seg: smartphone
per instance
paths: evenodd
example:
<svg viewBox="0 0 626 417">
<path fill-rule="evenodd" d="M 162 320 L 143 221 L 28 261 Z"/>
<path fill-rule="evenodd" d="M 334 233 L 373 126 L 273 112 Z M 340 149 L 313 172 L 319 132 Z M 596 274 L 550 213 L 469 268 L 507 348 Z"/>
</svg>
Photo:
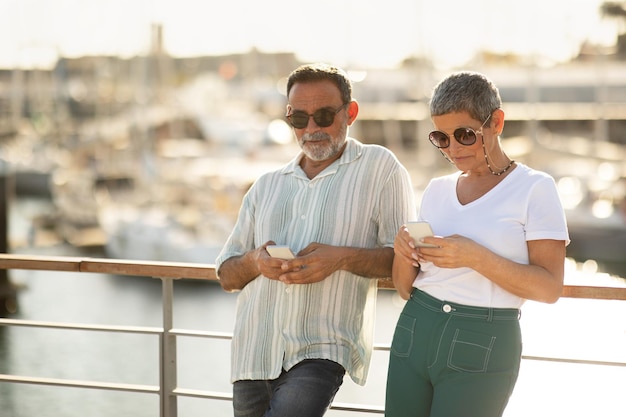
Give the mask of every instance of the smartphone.
<svg viewBox="0 0 626 417">
<path fill-rule="evenodd" d="M 283 259 L 291 259 L 295 258 L 295 256 L 289 247 L 285 245 L 270 245 L 266 247 L 267 252 L 273 257 Z"/>
<path fill-rule="evenodd" d="M 419 241 L 421 238 L 434 235 L 431 227 L 428 222 L 421 221 L 419 222 L 407 222 L 406 226 L 412 238 L 414 238 L 416 246 L 421 247 L 438 247 L 437 245 L 422 243 Z"/>
</svg>

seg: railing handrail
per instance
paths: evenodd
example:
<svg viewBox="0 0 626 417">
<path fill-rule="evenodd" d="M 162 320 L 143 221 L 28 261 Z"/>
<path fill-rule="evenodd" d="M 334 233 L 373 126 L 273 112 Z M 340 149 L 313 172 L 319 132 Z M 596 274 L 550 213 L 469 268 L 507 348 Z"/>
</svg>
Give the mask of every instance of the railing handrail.
<svg viewBox="0 0 626 417">
<path fill-rule="evenodd" d="M 0 269 L 17 269 L 101 273 L 138 276 L 149 276 L 157 278 L 192 279 L 218 281 L 214 264 L 128 260 L 84 257 L 52 256 L 12 254 L 0 254 Z M 626 287 L 591 286 L 583 285 L 564 285 L 561 297 L 608 300 L 626 300 Z M 382 289 L 394 289 L 391 279 L 379 279 L 378 287 Z"/>
<path fill-rule="evenodd" d="M 173 281 L 179 279 L 195 279 L 213 281 L 218 281 L 214 264 L 202 264 L 111 259 L 82 257 L 50 256 L 11 254 L 0 254 L 0 269 L 14 269 L 98 273 L 120 275 L 145 276 L 162 279 L 162 287 L 163 327 L 116 326 L 5 319 L 0 319 L 0 326 L 19 326 L 64 329 L 137 333 L 157 335 L 159 339 L 159 357 L 160 377 L 159 386 L 46 378 L 0 374 L 0 381 L 8 382 L 46 385 L 157 394 L 160 398 L 160 417 L 176 417 L 178 413 L 177 397 L 192 397 L 217 400 L 232 400 L 232 394 L 183 388 L 177 386 L 176 337 L 206 337 L 220 339 L 230 339 L 233 335 L 228 333 L 178 329 L 173 328 Z M 626 300 L 626 287 L 564 285 L 562 297 L 608 300 Z M 349 404 L 333 402 L 330 409 L 378 414 L 384 414 L 384 406 Z M 572 363 L 617 366 L 626 366 L 626 363 L 578 360 L 529 356 L 523 356 L 523 359 Z M 394 289 L 390 279 L 379 279 L 378 286 L 383 289 Z M 377 350 L 389 350 L 389 346 L 380 344 L 374 347 Z"/>
<path fill-rule="evenodd" d="M 103 273 L 138 276 L 149 276 L 157 278 L 168 278 L 179 279 L 183 278 L 196 279 L 217 280 L 214 264 L 129 260 L 84 257 L 52 256 L 13 254 L 0 254 L 0 269 L 18 269 L 76 272 Z"/>
</svg>

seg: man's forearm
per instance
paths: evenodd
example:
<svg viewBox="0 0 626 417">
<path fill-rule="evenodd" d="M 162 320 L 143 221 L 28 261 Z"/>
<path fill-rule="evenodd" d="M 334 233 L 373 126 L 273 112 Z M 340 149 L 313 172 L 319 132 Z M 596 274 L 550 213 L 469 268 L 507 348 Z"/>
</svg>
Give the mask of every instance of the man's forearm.
<svg viewBox="0 0 626 417">
<path fill-rule="evenodd" d="M 342 268 L 354 274 L 369 278 L 386 278 L 391 277 L 392 268 L 394 253 L 392 248 L 376 248 L 372 249 L 362 248 L 344 248 L 347 252 L 345 255 L 345 263 Z"/>
<path fill-rule="evenodd" d="M 245 287 L 250 282 L 257 277 L 260 273 L 254 260 L 254 251 L 250 251 L 243 255 L 230 258 L 223 262 L 217 274 L 219 279 L 220 284 L 224 290 L 230 292 L 239 291 Z"/>
</svg>

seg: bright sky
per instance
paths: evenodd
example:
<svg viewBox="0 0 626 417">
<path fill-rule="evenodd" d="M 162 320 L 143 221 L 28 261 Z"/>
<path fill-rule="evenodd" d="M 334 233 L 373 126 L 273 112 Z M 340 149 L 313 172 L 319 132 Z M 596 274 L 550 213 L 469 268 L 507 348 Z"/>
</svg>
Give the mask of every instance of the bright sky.
<svg viewBox="0 0 626 417">
<path fill-rule="evenodd" d="M 503 53 L 535 54 L 542 58 L 565 60 L 575 55 L 584 40 L 609 45 L 616 43 L 616 22 L 600 18 L 599 0 L 308 0 L 0 0 L 0 67 L 46 67 L 59 56 L 73 56 L 107 54 L 129 56 L 148 53 L 151 23 L 163 23 L 165 50 L 173 56 L 195 56 L 245 52 L 254 46 L 263 52 L 292 51 L 303 61 L 325 61 L 347 67 L 393 67 L 412 54 L 429 56 L 442 66 L 461 65 L 480 49 Z"/>
</svg>

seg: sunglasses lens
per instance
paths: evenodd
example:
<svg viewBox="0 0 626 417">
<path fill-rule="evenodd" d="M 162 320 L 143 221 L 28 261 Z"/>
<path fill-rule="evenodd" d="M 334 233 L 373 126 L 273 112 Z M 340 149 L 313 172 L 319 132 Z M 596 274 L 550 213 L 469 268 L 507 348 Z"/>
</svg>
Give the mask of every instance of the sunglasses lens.
<svg viewBox="0 0 626 417">
<path fill-rule="evenodd" d="M 454 135 L 455 139 L 461 144 L 467 146 L 474 144 L 476 141 L 476 134 L 473 129 L 467 128 L 460 128 L 455 130 Z"/>
<path fill-rule="evenodd" d="M 434 131 L 429 134 L 429 139 L 432 144 L 438 148 L 446 148 L 449 146 L 450 142 L 449 143 L 449 138 L 444 132 L 438 131 Z"/>
<path fill-rule="evenodd" d="M 316 124 L 320 127 L 324 128 L 329 126 L 333 124 L 336 112 L 332 110 L 323 108 L 323 109 L 316 110 L 312 116 Z M 310 115 L 304 112 L 297 111 L 288 116 L 289 121 L 294 128 L 300 129 L 305 128 L 308 124 Z"/>
<path fill-rule="evenodd" d="M 335 115 L 335 112 L 331 110 L 322 108 L 313 113 L 314 122 L 320 127 L 327 127 L 333 124 Z"/>
<path fill-rule="evenodd" d="M 288 116 L 288 118 L 292 126 L 299 129 L 304 128 L 308 125 L 309 115 L 304 112 L 295 112 Z"/>
</svg>

